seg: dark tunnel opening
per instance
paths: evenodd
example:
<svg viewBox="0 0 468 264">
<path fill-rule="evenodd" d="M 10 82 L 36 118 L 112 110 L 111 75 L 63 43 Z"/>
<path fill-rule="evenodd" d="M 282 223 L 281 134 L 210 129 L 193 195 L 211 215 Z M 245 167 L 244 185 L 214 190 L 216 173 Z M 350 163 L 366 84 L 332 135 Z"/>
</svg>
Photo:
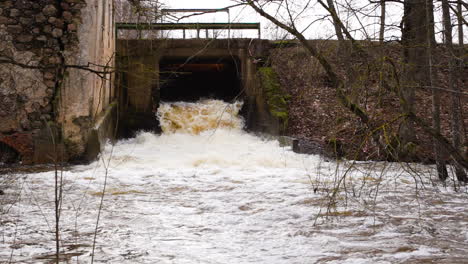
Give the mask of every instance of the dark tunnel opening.
<svg viewBox="0 0 468 264">
<path fill-rule="evenodd" d="M 186 58 L 163 58 L 160 62 L 160 77 L 159 81 L 160 101 L 165 102 L 185 101 L 192 102 L 202 99 L 219 99 L 228 102 L 232 101 L 240 95 L 241 91 L 241 79 L 240 64 L 238 60 L 233 58 L 194 58 L 189 60 Z"/>
</svg>

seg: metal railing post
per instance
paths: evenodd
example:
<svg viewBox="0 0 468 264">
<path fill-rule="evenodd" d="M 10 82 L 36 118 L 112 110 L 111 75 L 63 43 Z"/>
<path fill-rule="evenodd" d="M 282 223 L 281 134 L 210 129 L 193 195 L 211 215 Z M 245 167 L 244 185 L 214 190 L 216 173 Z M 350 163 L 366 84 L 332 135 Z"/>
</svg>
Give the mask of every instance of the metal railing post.
<svg viewBox="0 0 468 264">
<path fill-rule="evenodd" d="M 227 9 L 228 19 L 229 26 L 228 29 L 228 39 L 232 38 L 231 37 L 231 24 L 230 13 L 229 9 Z"/>
</svg>

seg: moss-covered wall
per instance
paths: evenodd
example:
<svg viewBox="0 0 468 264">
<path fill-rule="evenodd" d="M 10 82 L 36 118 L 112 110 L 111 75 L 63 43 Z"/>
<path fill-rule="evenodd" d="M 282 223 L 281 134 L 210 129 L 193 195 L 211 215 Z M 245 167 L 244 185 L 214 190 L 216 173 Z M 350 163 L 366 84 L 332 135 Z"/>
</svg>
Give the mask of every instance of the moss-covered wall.
<svg viewBox="0 0 468 264">
<path fill-rule="evenodd" d="M 288 107 L 288 103 L 290 96 L 281 88 L 277 74 L 272 67 L 260 67 L 258 70 L 258 74 L 263 92 L 265 96 L 266 103 L 268 107 L 269 112 L 273 117 L 278 119 L 279 123 L 280 134 L 284 134 L 287 128 L 289 116 Z"/>
</svg>

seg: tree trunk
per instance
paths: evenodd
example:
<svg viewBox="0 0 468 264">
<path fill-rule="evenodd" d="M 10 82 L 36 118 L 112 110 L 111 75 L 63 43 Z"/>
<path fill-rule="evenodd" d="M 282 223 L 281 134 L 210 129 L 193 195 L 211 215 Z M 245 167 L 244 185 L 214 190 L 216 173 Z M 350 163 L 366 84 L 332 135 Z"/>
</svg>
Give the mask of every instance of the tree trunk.
<svg viewBox="0 0 468 264">
<path fill-rule="evenodd" d="M 464 19 L 462 15 L 462 0 L 457 0 L 457 8 L 458 30 L 459 49 L 458 72 L 458 83 L 459 87 L 463 87 L 462 79 L 464 75 L 464 63 L 466 55 L 464 43 L 464 32 L 463 28 L 465 24 L 464 23 Z M 461 141 L 465 147 L 461 147 L 461 151 L 468 154 L 468 150 L 466 148 L 468 145 L 466 134 L 467 135 L 466 127 L 464 121 L 463 115 L 463 110 L 462 106 L 459 110 L 459 117 L 461 121 L 462 130 L 461 131 Z M 464 105 L 461 102 L 460 105 Z"/>
<path fill-rule="evenodd" d="M 452 140 L 453 146 L 459 150 L 461 149 L 461 130 L 462 130 L 460 114 L 461 107 L 460 102 L 460 90 L 456 80 L 455 69 L 455 64 L 454 57 L 456 52 L 453 46 L 451 17 L 450 12 L 450 8 L 448 0 L 442 0 L 443 21 L 444 27 L 444 37 L 446 46 L 448 50 L 449 56 L 449 77 L 448 88 L 451 92 L 451 99 L 452 107 L 451 111 L 452 117 L 452 124 L 451 128 L 452 132 Z M 456 176 L 459 181 L 467 182 L 468 180 L 466 173 L 462 167 L 457 163 L 455 161 L 455 170 Z"/>
<path fill-rule="evenodd" d="M 437 72 L 433 70 L 433 60 L 432 56 L 434 49 L 434 44 L 433 40 L 435 40 L 434 31 L 428 29 L 427 32 L 428 36 L 427 41 L 427 51 L 429 71 L 429 84 L 431 88 L 432 98 L 432 123 L 434 130 L 438 133 L 440 133 L 440 90 L 432 88 L 435 86 L 439 86 L 439 84 L 437 76 Z M 433 146 L 436 165 L 438 177 L 441 181 L 445 181 L 448 177 L 445 159 L 439 142 L 433 139 Z M 426 4 L 429 7 L 425 9 L 428 12 L 433 9 L 433 5 L 432 0 L 427 0 Z M 434 27 L 433 20 L 433 16 L 427 15 L 428 22 L 428 26 Z"/>
<path fill-rule="evenodd" d="M 380 20 L 379 38 L 379 43 L 382 45 L 384 41 L 385 31 L 386 12 L 386 0 L 380 0 L 381 11 Z"/>
<path fill-rule="evenodd" d="M 338 16 L 333 0 L 327 0 L 327 2 L 329 9 L 336 15 L 332 15 L 333 23 L 335 30 L 336 35 L 339 42 L 341 44 L 344 39 L 343 35 L 340 25 L 339 27 L 339 22 L 337 18 Z"/>
<path fill-rule="evenodd" d="M 427 51 L 428 35 L 428 21 L 430 21 L 428 15 L 432 10 L 427 11 L 428 6 L 426 5 L 425 0 L 405 0 L 404 5 L 404 15 L 402 20 L 403 26 L 402 32 L 403 56 L 405 67 L 405 72 L 403 78 L 403 84 L 400 91 L 400 96 L 406 101 L 401 106 L 403 113 L 407 114 L 414 112 L 414 107 L 415 89 L 422 86 L 427 86 L 429 78 Z M 399 133 L 401 141 L 401 149 L 404 154 L 405 150 L 409 143 L 415 142 L 414 124 L 408 119 L 401 124 Z"/>
<path fill-rule="evenodd" d="M 334 4 L 334 0 L 327 0 L 328 10 L 331 14 L 333 20 L 333 24 L 338 41 L 338 48 L 337 52 L 338 56 L 344 65 L 346 72 L 346 78 L 344 83 L 347 93 L 351 95 L 350 98 L 354 103 L 358 104 L 359 94 L 353 90 L 353 84 L 355 83 L 357 74 L 353 66 L 353 60 L 356 55 L 354 51 L 350 42 L 345 40 L 343 34 L 343 30 L 340 24 L 342 22 L 339 17 L 336 9 Z"/>
<path fill-rule="evenodd" d="M 379 106 L 382 107 L 382 102 L 381 98 L 382 98 L 384 92 L 383 77 L 383 70 L 385 62 L 384 60 L 385 54 L 384 42 L 385 32 L 386 10 L 386 0 L 380 0 L 380 8 L 381 12 L 380 19 L 379 40 L 380 48 L 380 56 L 381 60 L 379 74 Z"/>
</svg>

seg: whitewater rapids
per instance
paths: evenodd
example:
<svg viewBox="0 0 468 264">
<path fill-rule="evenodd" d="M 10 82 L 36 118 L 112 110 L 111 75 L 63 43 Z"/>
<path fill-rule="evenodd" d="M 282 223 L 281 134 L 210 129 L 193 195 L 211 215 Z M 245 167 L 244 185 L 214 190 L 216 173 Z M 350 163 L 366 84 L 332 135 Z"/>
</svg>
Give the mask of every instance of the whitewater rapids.
<svg viewBox="0 0 468 264">
<path fill-rule="evenodd" d="M 319 156 L 294 154 L 289 147 L 280 147 L 277 141 L 263 139 L 242 130 L 244 123 L 239 114 L 242 102 L 230 104 L 215 100 L 206 100 L 196 103 L 163 103 L 157 113 L 163 132 L 161 136 L 143 131 L 134 138 L 107 145 L 99 160 L 87 166 L 75 166 L 64 172 L 64 192 L 61 226 L 62 251 L 68 263 L 89 262 L 100 198 L 106 185 L 103 207 L 97 235 L 95 263 L 233 263 L 237 264 L 248 263 L 421 263 L 435 261 L 439 263 L 466 263 L 468 252 L 468 214 L 466 188 L 457 192 L 433 183 L 431 166 L 414 165 L 411 170 L 398 164 L 374 163 L 356 163 L 350 168 L 352 162 L 322 162 Z M 25 263 L 49 263 L 54 252 L 53 171 L 33 174 L 11 175 L 17 178 L 16 185 L 7 190 L 1 205 L 0 262 Z M 330 200 L 335 188 L 346 172 L 346 190 L 340 188 L 334 200 Z M 411 174 L 415 169 L 418 173 L 418 178 Z"/>
</svg>

